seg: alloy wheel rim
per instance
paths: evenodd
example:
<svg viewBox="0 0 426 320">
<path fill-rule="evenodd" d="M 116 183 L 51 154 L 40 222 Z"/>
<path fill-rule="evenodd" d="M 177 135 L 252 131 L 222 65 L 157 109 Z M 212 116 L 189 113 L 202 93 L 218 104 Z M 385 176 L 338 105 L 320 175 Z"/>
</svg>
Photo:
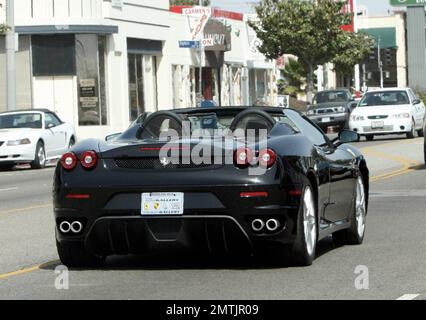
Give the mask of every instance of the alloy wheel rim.
<svg viewBox="0 0 426 320">
<path fill-rule="evenodd" d="M 366 210 L 365 191 L 363 182 L 362 177 L 358 177 L 357 181 L 356 194 L 356 224 L 358 236 L 361 238 L 364 236 L 365 230 L 366 214 Z"/>
<path fill-rule="evenodd" d="M 315 212 L 314 200 L 311 188 L 307 187 L 304 194 L 303 203 L 304 203 L 303 210 L 303 223 L 305 239 L 306 247 L 308 254 L 312 255 L 314 251 L 316 245 L 317 231 Z"/>
<path fill-rule="evenodd" d="M 39 163 L 40 165 L 44 165 L 45 163 L 45 154 L 44 149 L 42 146 L 39 150 L 38 155 Z"/>
</svg>

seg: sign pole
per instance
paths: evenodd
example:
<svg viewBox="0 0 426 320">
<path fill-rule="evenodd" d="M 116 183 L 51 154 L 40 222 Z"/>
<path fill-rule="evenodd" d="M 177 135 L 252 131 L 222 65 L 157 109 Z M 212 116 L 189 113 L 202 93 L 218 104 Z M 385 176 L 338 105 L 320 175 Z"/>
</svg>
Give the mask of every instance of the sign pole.
<svg viewBox="0 0 426 320">
<path fill-rule="evenodd" d="M 15 45 L 15 35 L 14 12 L 14 0 L 6 0 L 6 23 L 9 28 L 6 33 L 6 50 L 7 72 L 7 110 L 12 111 L 16 109 L 16 68 Z"/>
<path fill-rule="evenodd" d="M 203 97 L 202 80 L 203 70 L 203 64 L 204 48 L 202 44 L 200 43 L 199 49 L 200 51 L 200 63 L 199 80 L 199 87 L 200 99 L 204 98 Z"/>
</svg>

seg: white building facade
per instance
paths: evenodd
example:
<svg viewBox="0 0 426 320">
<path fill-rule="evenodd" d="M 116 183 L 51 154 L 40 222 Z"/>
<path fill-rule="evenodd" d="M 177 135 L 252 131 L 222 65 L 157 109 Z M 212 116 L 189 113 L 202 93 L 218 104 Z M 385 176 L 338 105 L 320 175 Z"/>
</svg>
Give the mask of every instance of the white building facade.
<svg viewBox="0 0 426 320">
<path fill-rule="evenodd" d="M 199 85 L 200 55 L 198 50 L 179 48 L 178 40 L 190 40 L 193 28 L 187 17 L 177 10 L 170 10 L 168 0 L 112 0 L 15 0 L 15 21 L 17 37 L 16 67 L 17 85 L 17 109 L 36 108 L 47 108 L 56 112 L 63 120 L 74 124 L 79 139 L 94 137 L 100 138 L 110 133 L 123 131 L 141 112 L 152 112 L 157 110 L 195 106 L 200 99 L 199 93 L 203 93 L 203 98 L 221 105 L 249 105 L 261 100 L 268 104 L 274 104 L 276 97 L 274 65 L 253 49 L 254 35 L 243 16 L 215 9 L 210 20 L 220 22 L 229 33 L 228 46 L 219 62 L 212 62 L 213 53 L 204 53 L 202 76 L 202 91 Z M 0 112 L 7 110 L 6 101 L 6 68 L 5 39 L 0 35 Z M 216 41 L 223 41 L 221 35 L 212 34 Z M 4 7 L 0 13 L 0 24 L 4 15 Z"/>
</svg>

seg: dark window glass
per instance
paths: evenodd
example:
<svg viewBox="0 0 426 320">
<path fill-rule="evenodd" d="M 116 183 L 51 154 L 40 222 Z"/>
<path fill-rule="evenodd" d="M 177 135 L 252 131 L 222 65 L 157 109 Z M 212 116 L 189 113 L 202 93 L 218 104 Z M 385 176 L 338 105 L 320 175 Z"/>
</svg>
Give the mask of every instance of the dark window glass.
<svg viewBox="0 0 426 320">
<path fill-rule="evenodd" d="M 328 143 L 328 140 L 322 131 L 314 125 L 308 120 L 296 112 L 291 110 L 286 110 L 286 114 L 296 125 L 305 136 L 315 145 L 320 146 Z"/>
<path fill-rule="evenodd" d="M 34 35 L 32 38 L 33 72 L 33 76 L 51 76 L 72 75 L 76 75 L 75 46 L 75 35 Z"/>
<path fill-rule="evenodd" d="M 52 124 L 53 126 L 57 126 L 61 125 L 61 123 L 59 119 L 54 115 L 50 113 L 46 113 L 45 116 L 45 127 L 48 128 L 49 124 Z"/>
</svg>

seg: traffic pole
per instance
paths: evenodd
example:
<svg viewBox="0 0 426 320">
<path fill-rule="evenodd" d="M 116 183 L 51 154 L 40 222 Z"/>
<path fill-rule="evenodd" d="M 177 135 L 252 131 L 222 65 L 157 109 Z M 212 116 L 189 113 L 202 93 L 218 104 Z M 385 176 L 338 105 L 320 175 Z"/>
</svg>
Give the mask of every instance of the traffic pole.
<svg viewBox="0 0 426 320">
<path fill-rule="evenodd" d="M 16 109 L 16 77 L 15 42 L 15 34 L 14 11 L 14 0 L 6 0 L 6 23 L 8 27 L 6 34 L 6 51 L 7 73 L 7 110 L 12 111 Z"/>
</svg>

